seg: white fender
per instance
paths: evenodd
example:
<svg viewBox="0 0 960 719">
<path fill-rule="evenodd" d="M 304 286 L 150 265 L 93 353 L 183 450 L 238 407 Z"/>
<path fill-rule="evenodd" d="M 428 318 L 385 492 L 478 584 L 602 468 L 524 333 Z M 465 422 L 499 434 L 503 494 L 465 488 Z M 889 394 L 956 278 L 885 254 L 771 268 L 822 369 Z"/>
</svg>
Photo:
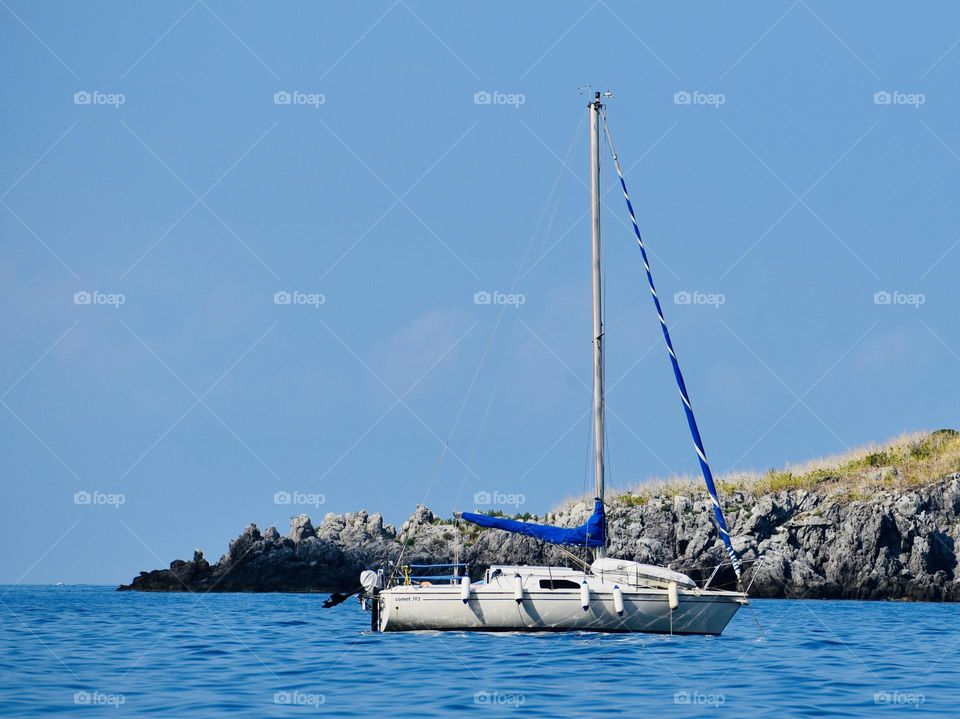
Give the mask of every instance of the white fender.
<svg viewBox="0 0 960 719">
<path fill-rule="evenodd" d="M 678 586 L 676 582 L 671 581 L 668 585 L 668 602 L 670 610 L 672 611 L 677 609 L 679 605 Z"/>
<path fill-rule="evenodd" d="M 589 586 L 586 580 L 582 580 L 580 587 L 580 601 L 582 609 L 585 611 L 589 609 L 590 601 L 590 593 Z"/>
<path fill-rule="evenodd" d="M 522 578 L 519 573 L 514 576 L 514 597 L 515 601 L 519 604 L 523 602 L 523 593 Z"/>
<path fill-rule="evenodd" d="M 469 602 L 470 592 L 470 586 L 471 584 L 469 576 L 465 576 L 461 578 L 460 587 L 460 597 L 463 603 L 465 604 Z"/>
<path fill-rule="evenodd" d="M 613 589 L 613 598 L 614 608 L 618 616 L 622 616 L 624 612 L 624 604 L 622 591 L 618 585 L 615 585 Z"/>
</svg>

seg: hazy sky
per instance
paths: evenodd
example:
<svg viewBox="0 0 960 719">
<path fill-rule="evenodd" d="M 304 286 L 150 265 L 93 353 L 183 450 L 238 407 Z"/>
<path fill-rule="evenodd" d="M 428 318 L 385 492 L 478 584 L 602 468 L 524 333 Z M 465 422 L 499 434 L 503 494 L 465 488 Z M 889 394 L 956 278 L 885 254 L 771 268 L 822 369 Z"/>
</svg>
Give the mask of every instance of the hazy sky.
<svg viewBox="0 0 960 719">
<path fill-rule="evenodd" d="M 668 3 L 259 3 L 206 0 L 159 3 L 43 3 L 7 0 L 0 9 L 3 157 L 0 167 L 2 468 L 0 582 L 119 582 L 202 548 L 213 562 L 248 521 L 286 530 L 291 514 L 368 509 L 399 523 L 423 500 L 440 513 L 475 507 L 474 494 L 490 492 L 500 509 L 542 512 L 589 487 L 590 302 L 585 83 L 616 92 L 607 110 L 714 470 L 766 468 L 835 452 L 914 429 L 955 426 L 960 352 L 955 280 L 960 256 L 960 130 L 957 126 L 960 12 L 955 3 L 895 4 L 808 2 Z M 624 487 L 656 476 L 696 472 L 696 462 L 621 197 L 604 154 L 610 485 Z M 489 305 L 474 302 L 481 292 L 500 293 Z"/>
</svg>

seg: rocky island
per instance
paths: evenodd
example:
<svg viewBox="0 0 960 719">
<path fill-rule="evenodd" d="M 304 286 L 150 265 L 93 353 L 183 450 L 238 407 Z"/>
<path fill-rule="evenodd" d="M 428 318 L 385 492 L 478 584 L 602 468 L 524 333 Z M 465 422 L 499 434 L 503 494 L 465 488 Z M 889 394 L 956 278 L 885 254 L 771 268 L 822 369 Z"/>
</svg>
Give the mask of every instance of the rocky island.
<svg viewBox="0 0 960 719">
<path fill-rule="evenodd" d="M 745 580 L 753 597 L 825 598 L 960 601 L 955 540 L 960 534 L 960 433 L 949 429 L 932 433 L 902 438 L 883 446 L 855 451 L 843 457 L 756 475 L 727 476 L 718 482 L 734 545 L 745 562 Z M 380 513 L 327 514 L 316 526 L 306 514 L 293 517 L 286 537 L 272 527 L 262 531 L 252 524 L 230 543 L 228 551 L 212 566 L 198 549 L 192 560 L 176 560 L 166 569 L 143 572 L 120 590 L 218 592 L 302 592 L 353 591 L 362 570 L 386 563 L 468 562 L 475 576 L 492 563 L 563 564 L 570 562 L 563 549 L 529 538 L 438 517 L 420 505 L 399 529 L 384 522 Z M 630 492 L 612 493 L 607 502 L 611 556 L 673 567 L 697 579 L 708 576 L 724 557 L 707 496 L 696 481 L 689 480 L 642 486 Z M 533 520 L 572 527 L 586 520 L 593 506 L 584 500 Z M 720 572 L 713 584 L 731 584 L 732 573 Z"/>
</svg>

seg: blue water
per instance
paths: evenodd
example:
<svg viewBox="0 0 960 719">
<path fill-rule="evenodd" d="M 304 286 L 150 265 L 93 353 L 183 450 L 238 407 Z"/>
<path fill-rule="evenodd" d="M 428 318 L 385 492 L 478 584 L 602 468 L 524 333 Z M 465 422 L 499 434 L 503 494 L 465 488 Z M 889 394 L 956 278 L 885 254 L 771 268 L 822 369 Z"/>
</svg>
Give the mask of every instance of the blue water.
<svg viewBox="0 0 960 719">
<path fill-rule="evenodd" d="M 203 595 L 119 593 L 107 587 L 0 587 L 0 717 L 64 716 L 251 717 L 294 716 L 443 716 L 657 716 L 809 717 L 898 715 L 960 717 L 960 606 L 930 604 L 756 600 L 753 605 L 766 638 L 762 637 L 751 611 L 742 609 L 721 638 L 574 634 L 371 634 L 367 617 L 352 600 L 331 610 L 321 609 L 321 595 Z"/>
</svg>

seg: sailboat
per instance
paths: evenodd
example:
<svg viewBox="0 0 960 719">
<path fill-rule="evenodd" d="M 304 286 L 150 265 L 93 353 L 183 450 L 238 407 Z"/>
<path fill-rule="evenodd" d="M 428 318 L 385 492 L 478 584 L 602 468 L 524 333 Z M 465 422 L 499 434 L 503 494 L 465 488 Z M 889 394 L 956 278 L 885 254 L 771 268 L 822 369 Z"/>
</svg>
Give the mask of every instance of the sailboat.
<svg viewBox="0 0 960 719">
<path fill-rule="evenodd" d="M 633 225 L 649 285 L 707 489 L 711 499 L 717 528 L 739 585 L 742 565 L 733 547 L 678 362 L 654 284 L 647 255 L 606 120 L 604 99 L 612 94 L 596 92 L 588 104 L 590 143 L 590 183 L 592 226 L 593 429 L 595 496 L 593 513 L 580 527 L 564 528 L 463 511 L 458 519 L 496 530 L 523 534 L 550 543 L 592 550 L 593 562 L 580 567 L 492 565 L 477 582 L 471 579 L 464 564 L 396 566 L 389 575 L 384 569 L 363 571 L 361 603 L 371 611 L 371 629 L 382 632 L 421 630 L 480 631 L 588 631 L 707 635 L 719 635 L 748 598 L 747 593 L 710 587 L 713 574 L 702 587 L 687 575 L 671 569 L 607 556 L 607 525 L 604 500 L 604 422 L 605 410 L 600 214 L 600 130 L 603 126 Z M 451 575 L 415 576 L 417 570 L 453 570 Z"/>
</svg>

